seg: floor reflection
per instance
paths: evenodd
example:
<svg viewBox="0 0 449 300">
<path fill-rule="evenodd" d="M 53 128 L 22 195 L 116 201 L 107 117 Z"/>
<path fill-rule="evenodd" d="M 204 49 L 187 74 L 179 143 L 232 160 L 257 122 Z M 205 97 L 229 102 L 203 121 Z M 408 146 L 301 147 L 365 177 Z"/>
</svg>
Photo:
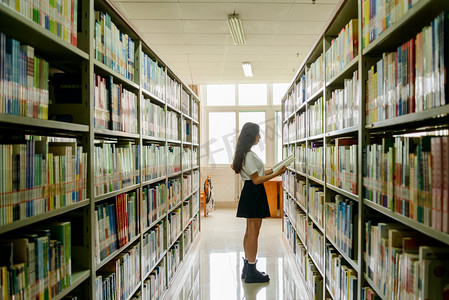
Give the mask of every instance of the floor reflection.
<svg viewBox="0 0 449 300">
<path fill-rule="evenodd" d="M 259 252 L 257 266 L 259 270 L 268 273 L 270 277 L 270 282 L 263 284 L 247 284 L 240 278 L 243 265 L 242 239 L 245 227 L 245 220 L 235 218 L 235 210 L 218 209 L 206 218 L 202 218 L 201 233 L 201 238 L 198 244 L 192 249 L 190 258 L 184 265 L 182 270 L 188 275 L 178 276 L 184 280 L 173 284 L 172 288 L 176 288 L 178 292 L 170 294 L 169 299 L 232 300 L 237 299 L 257 300 L 293 299 L 297 300 L 306 299 L 304 286 L 299 277 L 296 268 L 291 268 L 295 263 L 285 246 L 281 236 L 281 219 L 267 219 L 263 221 L 259 242 Z"/>
</svg>

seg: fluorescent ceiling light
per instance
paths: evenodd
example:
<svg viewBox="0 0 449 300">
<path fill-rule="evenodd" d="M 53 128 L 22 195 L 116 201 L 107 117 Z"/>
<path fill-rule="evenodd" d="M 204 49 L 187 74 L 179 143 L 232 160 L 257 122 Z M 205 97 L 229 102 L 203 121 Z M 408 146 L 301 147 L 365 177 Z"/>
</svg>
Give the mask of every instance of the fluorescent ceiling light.
<svg viewBox="0 0 449 300">
<path fill-rule="evenodd" d="M 244 71 L 245 77 L 253 77 L 253 75 L 251 65 L 249 62 L 245 62 L 241 64 L 243 65 L 242 66 Z"/>
<path fill-rule="evenodd" d="M 242 45 L 246 43 L 241 18 L 240 20 L 239 15 L 233 14 L 232 15 L 228 15 L 228 24 L 230 31 L 232 37 L 235 45 Z"/>
</svg>

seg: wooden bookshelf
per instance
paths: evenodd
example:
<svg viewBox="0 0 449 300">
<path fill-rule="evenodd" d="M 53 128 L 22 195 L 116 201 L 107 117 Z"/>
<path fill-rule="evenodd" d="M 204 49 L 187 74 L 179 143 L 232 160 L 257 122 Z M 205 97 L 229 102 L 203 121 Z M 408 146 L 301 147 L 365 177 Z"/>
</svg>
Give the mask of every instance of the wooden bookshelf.
<svg viewBox="0 0 449 300">
<path fill-rule="evenodd" d="M 0 238 L 45 222 L 82 219 L 82 228 L 76 229 L 83 233 L 81 237 L 76 236 L 76 253 L 72 253 L 72 269 L 81 269 L 81 271 L 71 271 L 71 285 L 52 298 L 58 300 L 69 294 L 77 295 L 79 299 L 96 300 L 96 279 L 106 264 L 114 260 L 131 246 L 139 244 L 142 248 L 143 235 L 162 222 L 164 233 L 161 255 L 150 272 L 160 263 L 165 263 L 169 246 L 167 226 L 169 213 L 183 204 L 182 200 L 170 209 L 165 201 L 164 213 L 147 227 L 136 223 L 137 234 L 125 245 L 114 252 L 97 264 L 95 260 L 96 249 L 95 224 L 95 207 L 100 203 L 113 203 L 115 196 L 132 191 L 140 192 L 139 201 L 143 200 L 142 187 L 163 182 L 167 186 L 171 177 L 177 177 L 187 171 L 200 170 L 200 136 L 194 144 L 190 139 L 182 141 L 182 123 L 185 119 L 190 124 L 200 125 L 200 101 L 198 97 L 145 42 L 136 29 L 119 10 L 111 0 L 78 0 L 78 27 L 82 30 L 77 33 L 77 47 L 68 42 L 6 5 L 0 5 L 0 31 L 10 38 L 18 40 L 21 45 L 33 46 L 36 56 L 44 58 L 51 67 L 63 72 L 80 74 L 82 86 L 80 102 L 75 104 L 56 104 L 58 112 L 65 107 L 66 111 L 74 114 L 74 123 L 25 117 L 16 115 L 0 114 L 0 128 L 15 135 L 36 135 L 75 139 L 87 154 L 87 178 L 95 178 L 95 163 L 94 152 L 97 139 L 109 143 L 131 142 L 141 150 L 136 154 L 142 157 L 142 145 L 155 142 L 166 149 L 171 145 L 192 149 L 191 154 L 198 162 L 194 168 L 182 166 L 182 153 L 178 158 L 182 171 L 141 182 L 143 175 L 142 166 L 138 166 L 140 182 L 121 189 L 101 195 L 95 196 L 95 180 L 86 181 L 87 196 L 85 200 L 24 219 L 0 226 Z M 121 84 L 123 88 L 136 95 L 136 103 L 137 129 L 135 133 L 96 128 L 94 124 L 95 115 L 95 75 L 110 76 L 115 84 Z M 112 22 L 122 34 L 127 34 L 134 43 L 134 66 L 123 73 L 96 58 L 95 29 L 95 11 L 100 11 L 109 15 Z M 141 104 L 145 99 L 160 107 L 166 115 L 168 111 L 175 112 L 178 117 L 178 139 L 168 139 L 165 135 L 161 137 L 142 135 L 143 130 Z M 151 58 L 163 72 L 167 81 L 172 80 L 180 89 L 179 94 L 173 94 L 172 102 L 168 101 L 168 82 L 158 92 L 151 85 L 151 90 L 144 88 L 144 70 L 140 67 L 145 55 Z M 198 240 L 199 233 L 193 229 L 196 224 L 199 231 L 200 210 L 199 203 L 194 206 L 192 201 L 187 217 L 189 221 L 173 242 L 179 241 L 183 250 L 185 229 L 190 228 L 191 240 Z M 182 111 L 169 103 L 181 102 L 181 89 L 189 96 L 189 107 L 196 106 L 195 111 Z M 134 294 L 143 288 L 143 282 L 150 273 L 143 274 L 143 261 L 140 255 L 140 281 L 132 287 L 127 299 L 131 299 Z M 188 251 L 179 255 L 181 263 L 192 254 Z M 142 214 L 142 202 L 136 202 L 137 216 Z M 166 286 L 162 286 L 162 295 L 169 286 L 166 279 Z M 199 190 L 189 191 L 189 198 Z M 182 190 L 182 179 L 179 188 Z M 48 104 L 52 107 L 53 101 Z"/>
<path fill-rule="evenodd" d="M 360 299 L 363 287 L 371 287 L 381 299 L 386 299 L 365 273 L 366 263 L 363 258 L 366 250 L 365 222 L 376 217 L 389 222 L 402 224 L 418 234 L 434 239 L 449 249 L 449 234 L 421 223 L 364 198 L 366 180 L 363 175 L 366 153 L 364 149 L 373 140 L 377 141 L 384 137 L 394 137 L 410 133 L 422 134 L 429 131 L 433 135 L 447 135 L 446 131 L 449 127 L 449 109 L 447 91 L 444 105 L 371 123 L 367 122 L 367 88 L 368 72 L 375 63 L 380 60 L 384 52 L 395 52 L 401 46 L 413 38 L 434 20 L 442 12 L 449 9 L 449 2 L 442 0 L 424 0 L 416 1 L 396 19 L 375 39 L 362 49 L 363 33 L 363 17 L 367 16 L 362 7 L 364 1 L 342 0 L 312 47 L 293 78 L 282 101 L 283 115 L 282 125 L 283 137 L 282 144 L 284 156 L 291 153 L 291 146 L 305 143 L 307 149 L 311 149 L 311 141 L 323 141 L 323 159 L 327 159 L 328 145 L 334 145 L 334 140 L 342 138 L 357 138 L 357 152 L 355 157 L 357 192 L 352 193 L 330 184 L 327 180 L 326 161 L 323 162 L 322 180 L 312 177 L 309 166 L 302 172 L 291 169 L 286 170 L 290 174 L 284 177 L 284 189 L 286 197 L 295 201 L 284 201 L 283 228 L 283 237 L 289 248 L 294 244 L 294 232 L 305 248 L 311 261 L 316 265 L 311 252 L 311 247 L 305 244 L 298 232 L 306 229 L 294 227 L 292 220 L 296 219 L 295 210 L 291 205 L 299 207 L 316 228 L 325 234 L 325 240 L 357 274 L 357 284 L 356 299 Z M 334 201 L 332 196 L 336 194 L 344 197 L 345 201 L 355 203 L 357 217 L 354 221 L 354 236 L 356 240 L 353 245 L 355 259 L 351 259 L 326 233 L 326 228 L 331 225 L 326 224 L 326 204 L 323 208 L 323 226 L 319 226 L 313 216 L 296 198 L 298 182 L 290 189 L 288 181 L 293 178 L 305 178 L 306 188 L 318 184 L 323 186 L 326 201 Z M 334 76 L 324 76 L 324 87 L 317 90 L 319 80 L 313 85 L 307 82 L 308 78 L 304 84 L 306 99 L 304 103 L 295 96 L 297 85 L 313 63 L 323 54 L 323 73 L 325 73 L 327 63 L 325 54 L 331 47 L 331 43 L 352 19 L 358 19 L 358 48 L 344 66 L 338 60 L 338 71 L 332 66 Z M 327 104 L 334 90 L 343 89 L 344 79 L 352 79 L 355 71 L 357 71 L 359 84 L 357 91 L 359 98 L 357 109 L 358 123 L 344 123 L 340 130 L 329 131 L 326 122 L 329 113 Z M 323 134 L 309 136 L 311 124 L 307 116 L 305 128 L 308 137 L 287 142 L 290 136 L 297 137 L 301 128 L 287 125 L 300 113 L 308 113 L 312 103 L 323 96 Z M 326 265 L 322 272 L 323 282 L 323 296 L 335 299 L 326 283 Z M 312 155 L 306 150 L 306 161 Z M 315 88 L 315 93 L 310 93 L 309 87 Z M 323 260 L 325 265 L 327 252 Z M 285 222 L 291 225 L 286 228 Z M 295 146 L 293 154 L 298 150 Z M 286 232 L 288 227 L 292 231 Z"/>
</svg>

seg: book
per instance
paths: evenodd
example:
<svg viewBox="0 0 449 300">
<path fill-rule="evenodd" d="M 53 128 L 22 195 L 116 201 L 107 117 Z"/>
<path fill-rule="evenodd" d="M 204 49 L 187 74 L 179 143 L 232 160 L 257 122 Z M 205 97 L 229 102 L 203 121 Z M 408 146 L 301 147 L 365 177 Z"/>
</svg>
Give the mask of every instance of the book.
<svg viewBox="0 0 449 300">
<path fill-rule="evenodd" d="M 142 63 L 141 68 L 143 70 L 143 74 L 141 76 L 141 84 L 145 90 L 149 92 L 159 98 L 165 101 L 166 97 L 167 73 L 164 67 L 159 65 L 158 60 L 153 60 L 150 56 L 145 53 L 143 53 Z"/>
<path fill-rule="evenodd" d="M 293 163 L 295 159 L 294 155 L 290 155 L 281 161 L 275 164 L 272 168 L 273 172 L 277 172 L 279 170 L 284 166 L 287 167 L 292 163 Z"/>
</svg>

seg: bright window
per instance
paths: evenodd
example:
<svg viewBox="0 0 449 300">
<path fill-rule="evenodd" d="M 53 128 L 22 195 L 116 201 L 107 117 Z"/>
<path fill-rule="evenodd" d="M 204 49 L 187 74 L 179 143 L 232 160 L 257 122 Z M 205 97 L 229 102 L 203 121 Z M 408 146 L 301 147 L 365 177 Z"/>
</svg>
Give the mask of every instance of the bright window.
<svg viewBox="0 0 449 300">
<path fill-rule="evenodd" d="M 266 137 L 265 133 L 266 131 L 266 127 L 265 112 L 239 112 L 239 133 L 245 123 L 250 122 L 258 124 L 260 127 L 260 132 L 261 136 L 260 140 L 258 144 L 253 146 L 252 149 L 263 162 L 265 165 L 266 161 Z"/>
<path fill-rule="evenodd" d="M 232 106 L 236 105 L 235 94 L 235 85 L 231 84 L 226 85 L 207 85 L 207 106 Z"/>
<path fill-rule="evenodd" d="M 280 83 L 276 84 L 273 84 L 273 105 L 281 105 L 281 101 L 283 96 L 284 96 L 289 86 L 289 84 L 287 83 Z"/>
<path fill-rule="evenodd" d="M 239 105 L 267 105 L 267 84 L 238 84 L 239 101 Z"/>
<path fill-rule="evenodd" d="M 209 115 L 209 165 L 222 164 L 231 164 L 236 144 L 236 114 L 233 112 L 210 112 Z"/>
<path fill-rule="evenodd" d="M 276 140 L 276 163 L 282 160 L 282 126 L 281 113 L 282 112 L 278 111 L 276 113 L 276 124 L 275 128 Z"/>
</svg>

